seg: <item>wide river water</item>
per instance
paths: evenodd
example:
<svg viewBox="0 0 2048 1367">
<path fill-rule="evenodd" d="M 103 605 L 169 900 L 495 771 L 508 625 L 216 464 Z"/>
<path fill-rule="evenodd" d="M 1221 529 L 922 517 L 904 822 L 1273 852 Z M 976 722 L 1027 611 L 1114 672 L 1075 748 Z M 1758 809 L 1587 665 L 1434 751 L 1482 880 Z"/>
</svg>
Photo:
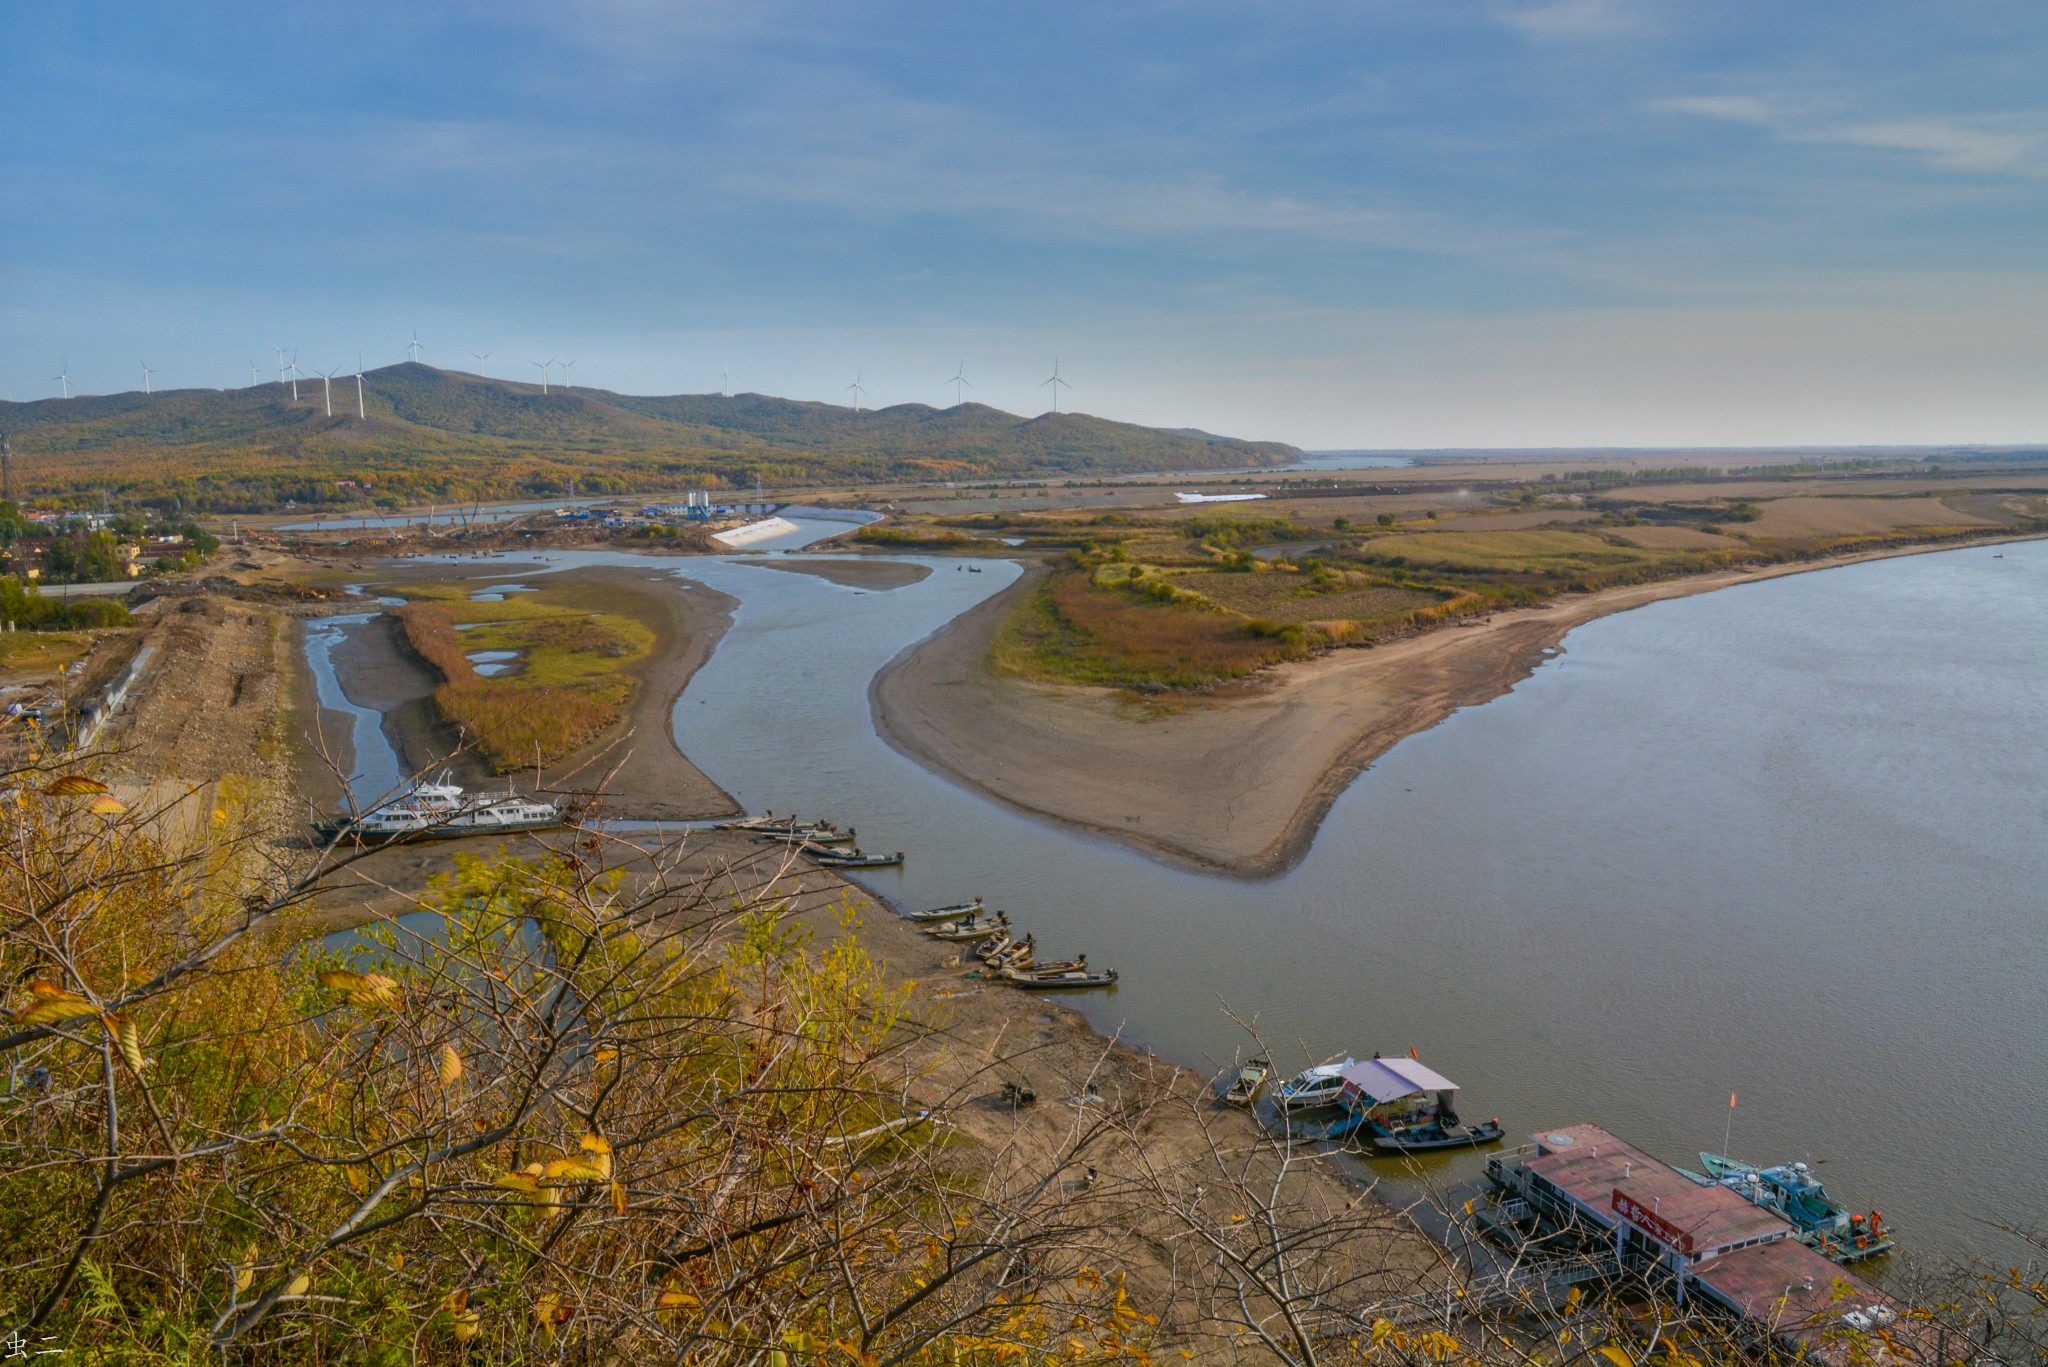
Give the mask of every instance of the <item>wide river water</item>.
<svg viewBox="0 0 2048 1367">
<path fill-rule="evenodd" d="M 1409 1049 L 1462 1084 L 1466 1117 L 1499 1116 L 1513 1134 L 1589 1119 L 1672 1161 L 1721 1146 L 1734 1092 L 1731 1151 L 1756 1161 L 1807 1160 L 1842 1200 L 1883 1210 L 1910 1246 L 1935 1252 L 2000 1247 L 1988 1221 L 2048 1215 L 2048 709 L 2048 542 L 1882 560 L 1663 602 L 1587 624 L 1514 692 L 1403 742 L 1354 783 L 1329 814 L 1308 857 L 1280 879 L 1250 883 L 1182 871 L 1115 843 L 1034 821 L 927 772 L 877 738 L 866 693 L 876 669 L 1015 577 L 1010 563 L 938 561 L 924 582 L 882 593 L 715 559 L 659 562 L 741 599 L 732 629 L 675 709 L 682 748 L 744 805 L 856 822 L 866 847 L 908 850 L 908 865 L 860 881 L 902 907 L 986 895 L 1061 958 L 1079 950 L 1123 973 L 1117 989 L 1069 999 L 1099 1028 L 1201 1068 L 1250 1045 L 1224 1008 L 1255 1018 L 1265 1042 L 1290 1069 L 1335 1054 Z M 545 568 L 507 557 L 508 578 L 631 557 L 566 554 Z M 1469 1181 L 1483 1160 L 1468 1154 L 1439 1165 L 1439 1180 Z"/>
</svg>

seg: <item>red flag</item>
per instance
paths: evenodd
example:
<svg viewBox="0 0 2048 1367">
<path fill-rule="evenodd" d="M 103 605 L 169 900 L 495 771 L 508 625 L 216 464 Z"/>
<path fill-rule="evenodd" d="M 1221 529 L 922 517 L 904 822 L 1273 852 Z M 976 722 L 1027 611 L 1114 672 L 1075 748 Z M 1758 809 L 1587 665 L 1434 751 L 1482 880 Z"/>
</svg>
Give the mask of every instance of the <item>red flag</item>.
<svg viewBox="0 0 2048 1367">
<path fill-rule="evenodd" d="M 1416 1049 L 1416 1047 L 1411 1045 L 1409 1052 L 1412 1059 L 1419 1061 L 1419 1054 Z"/>
<path fill-rule="evenodd" d="M 1736 1108 L 1737 1096 L 1735 1092 L 1731 1092 L 1730 1099 L 1730 1105 L 1731 1109 Z"/>
</svg>

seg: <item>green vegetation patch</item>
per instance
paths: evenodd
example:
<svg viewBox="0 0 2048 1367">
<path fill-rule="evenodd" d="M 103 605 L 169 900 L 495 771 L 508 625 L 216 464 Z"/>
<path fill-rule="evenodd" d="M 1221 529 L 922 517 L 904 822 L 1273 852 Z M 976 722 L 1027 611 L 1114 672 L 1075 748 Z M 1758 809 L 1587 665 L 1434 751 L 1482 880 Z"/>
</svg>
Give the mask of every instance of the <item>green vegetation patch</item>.
<svg viewBox="0 0 2048 1367">
<path fill-rule="evenodd" d="M 1452 596 L 1448 591 L 1387 584 L 1357 573 L 1271 570 L 1253 573 L 1206 571 L 1177 576 L 1177 584 L 1226 608 L 1250 617 L 1289 623 L 1352 621 L 1371 624 L 1403 619 L 1418 609 L 1434 606 Z"/>
<path fill-rule="evenodd" d="M 1360 557 L 1390 563 L 1466 571 L 1574 576 L 1589 571 L 1631 568 L 1651 564 L 1660 558 L 1656 553 L 1622 545 L 1593 534 L 1562 530 L 1412 532 L 1377 538 L 1360 547 Z"/>
</svg>

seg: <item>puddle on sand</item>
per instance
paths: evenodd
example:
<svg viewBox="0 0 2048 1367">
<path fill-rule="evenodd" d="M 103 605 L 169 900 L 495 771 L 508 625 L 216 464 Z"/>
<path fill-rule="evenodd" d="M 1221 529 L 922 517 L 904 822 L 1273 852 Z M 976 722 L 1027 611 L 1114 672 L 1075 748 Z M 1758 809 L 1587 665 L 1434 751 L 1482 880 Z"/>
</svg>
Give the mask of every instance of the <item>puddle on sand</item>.
<svg viewBox="0 0 2048 1367">
<path fill-rule="evenodd" d="M 467 653 L 466 657 L 475 667 L 476 673 L 488 677 L 507 673 L 514 669 L 521 660 L 522 651 L 514 650 L 485 650 Z"/>
</svg>

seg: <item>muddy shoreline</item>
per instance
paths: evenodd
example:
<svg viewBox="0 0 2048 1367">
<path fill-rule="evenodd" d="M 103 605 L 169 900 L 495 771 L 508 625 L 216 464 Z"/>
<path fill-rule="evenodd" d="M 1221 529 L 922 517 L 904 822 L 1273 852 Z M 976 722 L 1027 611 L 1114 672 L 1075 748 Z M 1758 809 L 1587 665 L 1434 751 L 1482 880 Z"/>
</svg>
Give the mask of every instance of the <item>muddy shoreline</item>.
<svg viewBox="0 0 2048 1367">
<path fill-rule="evenodd" d="M 2035 538 L 2007 536 L 1889 548 L 1836 557 L 1664 580 L 1573 596 L 1365 649 L 1348 649 L 1270 671 L 1245 685 L 1171 713 L 1141 712 L 1114 690 L 1035 684 L 992 674 L 986 658 L 1005 613 L 1045 572 L 1037 569 L 898 656 L 876 674 L 868 690 L 873 724 L 887 744 L 922 766 L 1035 817 L 1122 842 L 1176 866 L 1248 880 L 1277 878 L 1305 857 L 1329 808 L 1357 776 L 1402 739 L 1433 727 L 1454 712 L 1504 695 L 1558 650 L 1568 632 L 1595 619 L 1655 602 L 1788 575 L 1901 556 Z"/>
</svg>

